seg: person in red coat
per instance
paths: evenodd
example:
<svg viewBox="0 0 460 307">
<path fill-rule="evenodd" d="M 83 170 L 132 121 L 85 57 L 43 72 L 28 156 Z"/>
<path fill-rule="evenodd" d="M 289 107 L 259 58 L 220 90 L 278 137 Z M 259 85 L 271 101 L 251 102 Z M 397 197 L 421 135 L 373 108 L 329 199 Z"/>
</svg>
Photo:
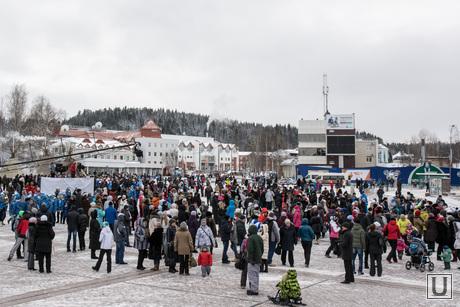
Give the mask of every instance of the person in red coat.
<svg viewBox="0 0 460 307">
<path fill-rule="evenodd" d="M 386 260 L 390 263 L 392 263 L 392 259 L 396 264 L 397 262 L 397 255 L 396 253 L 397 241 L 401 236 L 399 228 L 394 217 L 392 217 L 387 225 L 385 225 L 384 230 L 384 235 L 386 236 L 391 248 L 391 250 L 388 255 Z"/>
<path fill-rule="evenodd" d="M 212 255 L 208 250 L 207 246 L 203 246 L 200 253 L 199 254 L 197 263 L 201 266 L 202 276 L 203 277 L 209 276 L 211 271 L 211 267 L 213 262 Z"/>
</svg>

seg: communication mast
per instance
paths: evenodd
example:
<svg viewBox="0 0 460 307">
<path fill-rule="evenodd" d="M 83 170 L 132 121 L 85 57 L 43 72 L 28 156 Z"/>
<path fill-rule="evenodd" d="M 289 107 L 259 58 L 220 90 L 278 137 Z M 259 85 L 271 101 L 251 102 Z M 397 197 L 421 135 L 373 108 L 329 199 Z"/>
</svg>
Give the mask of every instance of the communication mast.
<svg viewBox="0 0 460 307">
<path fill-rule="evenodd" d="M 327 84 L 327 74 L 323 74 L 323 99 L 324 115 L 325 119 L 328 115 L 330 115 L 328 108 L 328 98 L 329 88 Z"/>
</svg>

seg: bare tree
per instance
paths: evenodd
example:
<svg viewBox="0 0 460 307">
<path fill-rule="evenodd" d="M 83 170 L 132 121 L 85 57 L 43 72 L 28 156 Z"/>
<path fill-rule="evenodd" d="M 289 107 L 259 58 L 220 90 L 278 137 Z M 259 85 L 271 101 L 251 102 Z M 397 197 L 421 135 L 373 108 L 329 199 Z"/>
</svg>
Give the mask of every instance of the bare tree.
<svg viewBox="0 0 460 307">
<path fill-rule="evenodd" d="M 9 121 L 12 130 L 21 133 L 23 129 L 24 125 L 27 103 L 27 93 L 26 89 L 24 85 L 15 85 L 12 89 L 10 93 L 7 97 L 7 106 Z"/>
<path fill-rule="evenodd" d="M 50 103 L 49 99 L 44 96 L 39 96 L 34 99 L 34 103 L 32 107 L 29 115 L 27 119 L 27 131 L 29 135 L 46 136 L 44 137 L 51 135 L 55 130 L 59 128 L 60 122 L 64 119 L 65 115 L 63 111 L 58 110 Z"/>
</svg>

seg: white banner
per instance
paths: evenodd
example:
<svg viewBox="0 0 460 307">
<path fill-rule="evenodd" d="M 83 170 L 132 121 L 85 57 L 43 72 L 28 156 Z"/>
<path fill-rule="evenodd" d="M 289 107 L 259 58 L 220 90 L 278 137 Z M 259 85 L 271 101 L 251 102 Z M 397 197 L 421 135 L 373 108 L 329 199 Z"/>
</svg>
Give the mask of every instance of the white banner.
<svg viewBox="0 0 460 307">
<path fill-rule="evenodd" d="M 72 192 L 79 187 L 82 191 L 82 193 L 87 193 L 94 194 L 94 178 L 89 177 L 81 178 L 59 178 L 41 177 L 41 184 L 40 188 L 41 192 L 48 195 L 56 193 L 55 192 L 58 188 L 61 192 L 65 192 L 67 188 L 70 188 Z"/>
<path fill-rule="evenodd" d="M 371 178 L 371 173 L 369 169 L 347 169 L 349 170 L 344 170 L 346 177 L 347 178 L 352 181 L 356 181 L 357 179 L 370 180 Z"/>
</svg>

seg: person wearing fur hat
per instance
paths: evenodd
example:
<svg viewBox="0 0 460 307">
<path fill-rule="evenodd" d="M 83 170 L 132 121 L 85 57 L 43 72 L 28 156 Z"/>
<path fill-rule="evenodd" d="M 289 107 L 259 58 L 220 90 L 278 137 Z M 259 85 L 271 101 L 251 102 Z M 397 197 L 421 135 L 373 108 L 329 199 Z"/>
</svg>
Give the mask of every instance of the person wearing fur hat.
<svg viewBox="0 0 460 307">
<path fill-rule="evenodd" d="M 91 213 L 91 218 L 89 232 L 89 247 L 91 251 L 91 259 L 99 259 L 96 255 L 95 251 L 100 249 L 100 244 L 99 240 L 101 229 L 101 227 L 97 219 L 97 214 L 98 214 L 97 210 L 93 210 Z"/>
<path fill-rule="evenodd" d="M 51 261 L 52 241 L 55 237 L 55 233 L 53 230 L 51 223 L 49 223 L 46 215 L 42 215 L 36 227 L 35 238 L 35 252 L 38 254 L 39 270 L 40 273 L 44 273 L 44 260 L 46 257 L 46 272 L 51 274 Z"/>
<path fill-rule="evenodd" d="M 103 222 L 102 227 L 102 229 L 100 233 L 99 239 L 101 250 L 98 260 L 95 266 L 91 267 L 94 271 L 98 272 L 102 263 L 105 254 L 106 256 L 107 254 L 107 273 L 111 273 L 111 262 L 112 262 L 111 258 L 113 242 L 113 234 L 107 222 Z"/>
<path fill-rule="evenodd" d="M 174 250 L 178 256 L 180 265 L 179 270 L 179 274 L 182 275 L 185 273 L 185 275 L 189 275 L 189 262 L 190 256 L 194 248 L 192 238 L 187 226 L 186 222 L 181 222 L 179 229 L 176 233 L 174 241 Z"/>
<path fill-rule="evenodd" d="M 215 239 L 215 237 L 211 229 L 207 224 L 207 219 L 202 219 L 201 222 L 201 226 L 198 228 L 195 240 L 195 248 L 201 249 L 201 248 L 205 246 L 210 250 L 210 251 L 212 255 L 213 247 L 217 245 L 217 243 Z"/>
</svg>

